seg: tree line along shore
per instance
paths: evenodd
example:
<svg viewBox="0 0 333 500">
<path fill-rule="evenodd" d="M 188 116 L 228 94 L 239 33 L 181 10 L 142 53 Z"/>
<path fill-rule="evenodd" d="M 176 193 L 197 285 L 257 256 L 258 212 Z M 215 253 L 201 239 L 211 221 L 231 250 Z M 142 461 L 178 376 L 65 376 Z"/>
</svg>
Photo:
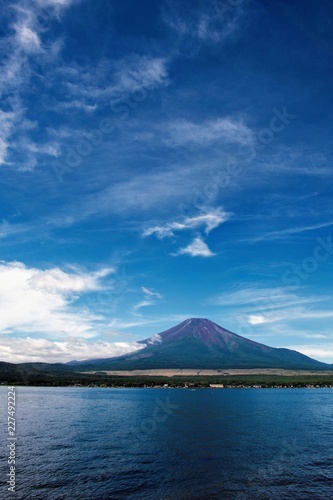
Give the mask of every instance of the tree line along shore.
<svg viewBox="0 0 333 500">
<path fill-rule="evenodd" d="M 295 388 L 314 387 L 318 388 L 323 387 L 333 387 L 333 374 L 321 375 L 295 375 L 291 376 L 271 375 L 243 375 L 221 376 L 175 376 L 171 377 L 153 376 L 112 376 L 84 374 L 35 373 L 28 373 L 24 372 L 20 374 L 8 374 L 0 376 L 0 385 L 64 387 L 68 386 L 85 387 L 110 387 L 173 388 L 276 388 L 292 387 Z"/>
</svg>

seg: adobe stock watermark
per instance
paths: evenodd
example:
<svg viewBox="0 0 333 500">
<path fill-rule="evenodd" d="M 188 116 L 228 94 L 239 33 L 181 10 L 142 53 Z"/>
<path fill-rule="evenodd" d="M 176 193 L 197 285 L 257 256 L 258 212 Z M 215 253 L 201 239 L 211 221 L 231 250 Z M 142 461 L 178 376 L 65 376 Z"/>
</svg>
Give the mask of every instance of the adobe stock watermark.
<svg viewBox="0 0 333 500">
<path fill-rule="evenodd" d="M 16 493 L 16 446 L 17 442 L 16 431 L 16 386 L 9 386 L 7 394 L 7 413 L 8 417 L 7 419 L 8 435 L 7 439 L 8 459 L 7 461 L 9 470 L 7 474 L 7 478 L 8 491 L 12 493 Z"/>
<path fill-rule="evenodd" d="M 119 102 L 115 102 L 111 104 L 112 113 L 118 116 L 114 119 L 104 118 L 100 120 L 97 127 L 88 131 L 82 139 L 74 146 L 65 146 L 65 153 L 62 158 L 62 162 L 54 161 L 51 166 L 58 182 L 62 182 L 64 174 L 70 173 L 75 169 L 82 164 L 83 160 L 92 154 L 95 149 L 100 147 L 108 136 L 117 130 L 122 130 L 122 122 L 128 118 L 132 110 L 136 109 L 147 97 L 148 93 L 145 86 L 141 84 L 141 87 L 132 91 L 129 96 Z"/>
<path fill-rule="evenodd" d="M 98 314 L 108 315 L 111 313 L 115 312 L 118 303 L 127 291 L 129 290 L 130 282 L 132 278 L 131 276 L 127 274 L 125 267 L 122 267 L 112 278 L 109 282 L 107 288 L 97 291 L 94 295 L 92 301 L 95 308 Z"/>
<path fill-rule="evenodd" d="M 234 179 L 242 174 L 244 170 L 244 166 L 257 158 L 258 154 L 262 152 L 270 143 L 290 125 L 292 121 L 296 119 L 298 115 L 288 112 L 286 104 L 280 109 L 275 107 L 271 110 L 273 115 L 268 122 L 268 126 L 260 129 L 255 136 L 255 144 L 243 145 L 239 146 L 238 151 L 235 156 L 228 160 L 224 168 L 217 172 L 210 172 L 207 181 L 201 189 L 196 188 L 192 190 L 190 202 L 186 204 L 182 203 L 178 205 L 178 210 L 181 215 L 186 215 L 194 208 L 201 209 L 217 197 L 220 191 L 228 187 Z"/>
<path fill-rule="evenodd" d="M 135 432 L 136 439 L 140 442 L 147 441 L 151 435 L 157 430 L 158 424 L 165 422 L 169 417 L 173 415 L 175 411 L 179 408 L 179 405 L 170 402 L 170 398 L 171 397 L 167 396 L 164 403 L 161 399 L 156 398 L 155 402 L 155 406 L 152 413 L 152 417 L 143 419 L 139 428 Z"/>
<path fill-rule="evenodd" d="M 278 455 L 272 458 L 267 464 L 260 467 L 247 479 L 247 486 L 251 488 L 251 486 L 255 486 L 257 495 L 261 493 L 257 490 L 258 486 L 264 485 L 267 489 L 267 485 L 287 471 L 292 470 L 292 464 L 295 456 L 302 451 L 299 446 L 295 437 L 293 440 L 283 439 L 281 443 L 282 447 Z M 235 497 L 236 500 L 245 500 L 251 497 L 245 492 L 239 492 Z"/>
<path fill-rule="evenodd" d="M 289 269 L 284 272 L 282 276 L 282 282 L 286 285 L 290 285 L 299 286 L 303 281 L 308 279 L 310 275 L 317 271 L 321 263 L 326 262 L 333 253 L 333 244 L 331 234 L 324 239 L 319 236 L 316 240 L 318 244 L 314 249 L 312 255 L 305 257 L 300 264 L 294 264 L 290 265 Z"/>
</svg>

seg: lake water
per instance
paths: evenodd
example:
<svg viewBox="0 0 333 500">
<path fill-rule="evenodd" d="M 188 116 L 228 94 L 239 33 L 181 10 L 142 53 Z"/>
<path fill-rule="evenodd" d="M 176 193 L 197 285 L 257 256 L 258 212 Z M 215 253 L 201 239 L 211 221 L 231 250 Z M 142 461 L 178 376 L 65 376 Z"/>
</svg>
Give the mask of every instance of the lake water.
<svg viewBox="0 0 333 500">
<path fill-rule="evenodd" d="M 333 499 L 333 389 L 155 389 L 41 388 L 17 387 L 16 494 L 7 491 L 8 456 L 6 419 L 7 387 L 0 387 L 1 411 L 1 499 L 81 499 L 154 499 L 208 499 L 284 499 Z"/>
</svg>

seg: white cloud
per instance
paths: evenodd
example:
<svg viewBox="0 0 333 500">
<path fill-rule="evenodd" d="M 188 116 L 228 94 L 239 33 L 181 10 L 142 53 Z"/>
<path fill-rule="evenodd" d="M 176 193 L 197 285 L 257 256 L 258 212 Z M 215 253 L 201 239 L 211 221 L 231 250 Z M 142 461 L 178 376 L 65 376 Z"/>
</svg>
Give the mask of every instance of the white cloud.
<svg viewBox="0 0 333 500">
<path fill-rule="evenodd" d="M 145 294 L 145 299 L 139 302 L 135 305 L 134 306 L 132 310 L 134 314 L 138 314 L 137 313 L 140 308 L 145 307 L 151 306 L 156 304 L 156 299 L 158 299 L 159 300 L 163 298 L 161 294 L 158 292 L 156 292 L 145 287 L 141 287 L 141 291 Z"/>
<path fill-rule="evenodd" d="M 158 334 L 156 334 L 148 338 L 147 343 L 147 345 L 153 345 L 160 344 L 162 341 L 162 337 Z"/>
<path fill-rule="evenodd" d="M 133 319 L 128 320 L 119 318 L 113 318 L 108 327 L 112 330 L 120 331 L 134 328 L 139 329 L 143 332 L 141 338 L 145 338 L 147 333 L 147 328 L 154 325 L 154 331 L 158 331 L 160 332 L 170 328 L 170 325 L 178 324 L 186 319 L 186 318 L 195 317 L 195 311 L 188 311 L 183 313 L 175 314 L 160 315 L 154 316 L 149 315 L 141 316 L 137 316 Z"/>
<path fill-rule="evenodd" d="M 148 307 L 154 305 L 155 303 L 154 301 L 150 300 L 143 300 L 134 305 L 132 310 L 135 315 L 138 311 L 140 309 L 144 307 Z"/>
<path fill-rule="evenodd" d="M 143 232 L 143 236 L 155 235 L 160 239 L 174 236 L 175 232 L 180 231 L 197 229 L 203 226 L 205 234 L 209 234 L 212 230 L 216 228 L 228 219 L 230 215 L 219 207 L 219 208 L 207 210 L 196 216 L 190 217 L 185 217 L 175 222 L 170 222 L 164 225 L 158 225 L 148 228 Z M 199 256 L 208 257 L 215 255 L 199 235 L 187 247 L 181 248 L 176 252 L 172 254 L 174 256 L 187 254 L 193 257 Z"/>
<path fill-rule="evenodd" d="M 79 271 L 67 273 L 58 268 L 43 270 L 26 266 L 19 262 L 0 262 L 0 332 L 4 334 L 35 334 L 42 333 L 47 336 L 52 335 L 60 338 L 65 336 L 87 338 L 96 336 L 96 321 L 102 319 L 83 307 L 74 307 L 73 303 L 82 293 L 105 289 L 100 280 L 112 270 L 107 268 L 98 273 L 90 273 Z"/>
<path fill-rule="evenodd" d="M 38 3 L 42 5 L 50 5 L 67 7 L 74 3 L 74 0 L 37 0 Z"/>
<path fill-rule="evenodd" d="M 166 58 L 152 58 L 145 56 L 134 56 L 136 57 L 126 58 L 119 62 L 115 75 L 117 84 L 112 88 L 111 86 L 112 93 L 120 92 L 125 93 L 133 92 L 142 87 L 147 88 L 153 88 L 157 86 L 165 86 L 168 82 L 168 75 L 166 67 Z"/>
<path fill-rule="evenodd" d="M 22 233 L 29 232 L 33 231 L 35 229 L 33 225 L 25 224 L 10 224 L 5 220 L 3 220 L 0 224 L 0 239 L 2 239 Z"/>
<path fill-rule="evenodd" d="M 240 306 L 253 309 L 257 308 L 266 311 L 274 309 L 280 309 L 286 306 L 296 306 L 313 302 L 313 297 L 308 298 L 300 296 L 295 288 L 286 286 L 286 287 L 266 287 L 249 286 L 248 284 L 244 283 L 241 289 L 233 291 L 229 290 L 215 298 L 214 302 L 221 305 L 234 306 Z"/>
<path fill-rule="evenodd" d="M 45 155 L 56 157 L 60 156 L 61 152 L 60 144 L 54 141 L 38 144 L 32 142 L 25 139 L 21 141 L 22 148 L 32 153 L 43 154 L 47 154 Z"/>
<path fill-rule="evenodd" d="M 229 214 L 218 208 L 191 218 L 186 218 L 184 221 L 185 226 L 192 227 L 197 227 L 201 225 L 205 225 L 205 233 L 208 234 L 214 229 L 223 223 L 229 218 Z"/>
<path fill-rule="evenodd" d="M 266 321 L 265 317 L 261 315 L 250 315 L 248 318 L 248 322 L 253 325 L 258 324 L 265 323 Z"/>
<path fill-rule="evenodd" d="M 1 43 L 6 43 L 6 49 L 7 57 L 3 65 L 0 77 L 0 90 L 6 95 L 9 91 L 12 95 L 11 100 L 6 102 L 7 106 L 10 104 L 10 109 L 5 111 L 0 109 L 0 133 L 1 137 L 0 146 L 0 165 L 7 163 L 8 152 L 10 147 L 17 147 L 13 141 L 12 136 L 24 128 L 24 122 L 23 117 L 25 112 L 20 100 L 20 90 L 24 84 L 27 84 L 29 80 L 29 71 L 27 68 L 27 58 L 29 53 L 40 51 L 40 41 L 37 34 L 25 24 L 19 26 L 15 26 L 16 32 L 15 37 L 10 37 Z M 30 21 L 27 16 L 25 22 Z M 20 16 L 23 16 L 21 11 Z"/>
<path fill-rule="evenodd" d="M 250 325 L 256 325 L 260 331 L 261 325 L 265 325 L 265 332 L 268 327 L 270 332 L 275 331 L 275 335 L 295 335 L 294 330 L 296 324 L 301 332 L 302 336 L 306 336 L 307 327 L 306 322 L 310 321 L 316 324 L 316 328 L 320 328 L 320 321 L 333 317 L 331 306 L 332 297 L 330 295 L 304 294 L 301 288 L 293 287 L 282 287 L 270 288 L 250 286 L 243 284 L 243 288 L 235 291 L 227 291 L 214 298 L 213 302 L 228 310 L 228 314 L 232 314 L 241 321 Z M 274 331 L 275 325 L 278 329 Z"/>
<path fill-rule="evenodd" d="M 59 103 L 54 107 L 59 109 L 59 107 L 66 109 L 76 108 L 77 109 L 85 111 L 86 113 L 90 113 L 94 112 L 98 108 L 97 104 L 89 104 L 79 100 L 72 99 L 71 101 Z"/>
<path fill-rule="evenodd" d="M 8 12 L 3 12 L 10 18 L 11 24 L 8 30 L 9 34 L 0 40 L 0 49 L 4 57 L 0 77 L 0 91 L 4 95 L 3 102 L 5 106 L 0 113 L 0 165 L 7 164 L 14 165 L 18 169 L 24 171 L 33 170 L 37 164 L 37 154 L 43 154 L 57 156 L 59 152 L 51 145 L 35 146 L 35 150 L 24 147 L 32 141 L 27 141 L 27 122 L 24 118 L 27 112 L 23 96 L 24 92 L 29 89 L 31 76 L 35 74 L 35 63 L 54 63 L 57 59 L 61 43 L 57 40 L 45 45 L 44 35 L 48 30 L 48 21 L 59 17 L 60 10 L 69 6 L 74 2 L 69 0 L 35 0 L 31 2 L 17 2 L 12 5 L 8 5 Z M 10 162 L 11 155 L 16 153 L 22 159 Z"/>
<path fill-rule="evenodd" d="M 285 229 L 281 230 L 268 232 L 261 236 L 250 241 L 254 242 L 261 241 L 267 239 L 269 240 L 282 238 L 293 234 L 297 234 L 318 229 L 325 227 L 333 226 L 333 220 L 331 220 L 326 222 L 310 225 Z"/>
<path fill-rule="evenodd" d="M 225 117 L 212 120 L 208 120 L 202 123 L 194 123 L 187 120 L 179 120 L 169 125 L 169 139 L 166 140 L 175 145 L 188 144 L 186 143 L 203 145 L 216 141 L 220 141 L 228 143 L 232 143 L 242 145 L 250 145 L 254 143 L 255 139 L 254 133 L 242 121 L 229 117 Z"/>
<path fill-rule="evenodd" d="M 173 236 L 175 231 L 179 231 L 197 228 L 201 226 L 205 226 L 205 233 L 207 234 L 211 231 L 219 226 L 229 218 L 229 214 L 220 208 L 216 208 L 199 214 L 199 215 L 192 217 L 186 217 L 177 222 L 171 222 L 164 225 L 157 225 L 149 228 L 144 231 L 143 236 L 155 235 L 160 239 Z"/>
<path fill-rule="evenodd" d="M 25 52 L 30 53 L 40 52 L 42 50 L 41 45 L 41 41 L 37 33 L 30 28 L 29 26 L 25 25 L 20 25 L 15 27 L 16 29 L 16 39 L 18 44 Z"/>
<path fill-rule="evenodd" d="M 285 348 L 295 350 L 305 355 L 320 361 L 327 363 L 333 363 L 333 346 L 332 342 L 327 344 L 321 344 L 320 347 L 315 345 L 289 345 L 284 346 Z"/>
<path fill-rule="evenodd" d="M 275 310 L 271 308 L 261 316 L 259 315 L 251 315 L 248 317 L 248 321 L 250 324 L 273 323 L 279 322 L 287 320 L 291 321 L 300 320 L 318 320 L 330 318 L 333 318 L 333 312 L 329 310 L 322 310 L 320 309 L 312 310 L 308 307 L 300 306 L 302 307 L 296 307 L 291 304 L 285 304 L 283 307 L 281 304 L 277 304 Z M 256 318 L 263 318 L 259 322 Z"/>
<path fill-rule="evenodd" d="M 10 145 L 9 141 L 10 137 L 14 131 L 18 122 L 21 117 L 21 110 L 19 110 L 17 105 L 15 105 L 15 110 L 13 107 L 12 111 L 6 111 L 0 110 L 0 136 L 1 134 L 0 141 L 0 165 L 6 163 L 7 154 L 9 149 Z"/>
<path fill-rule="evenodd" d="M 78 201 L 71 207 L 66 207 L 66 212 L 58 219 L 64 221 L 70 212 L 73 221 L 81 220 L 95 214 L 110 213 L 137 213 L 155 209 L 159 210 L 178 206 L 179 212 L 184 205 L 184 201 L 188 201 L 188 207 L 196 206 L 198 187 L 206 187 L 207 179 L 207 164 L 200 163 L 180 168 L 170 168 L 136 175 L 127 180 L 112 183 L 100 192 L 83 198 L 78 209 Z M 211 201 L 211 196 L 201 192 L 204 199 Z"/>
<path fill-rule="evenodd" d="M 52 293 L 56 293 L 59 292 L 64 293 L 81 292 L 99 290 L 101 289 L 101 285 L 99 281 L 99 278 L 107 275 L 113 271 L 110 269 L 106 269 L 102 272 L 87 274 L 89 273 L 82 274 L 66 273 L 58 268 L 48 270 L 35 272 L 29 281 L 29 285 L 34 289 L 41 290 Z"/>
<path fill-rule="evenodd" d="M 65 363 L 74 360 L 80 361 L 87 359 L 107 358 L 118 356 L 144 348 L 145 345 L 134 342 L 121 342 L 87 341 L 72 338 L 65 341 L 52 341 L 47 339 L 35 338 L 11 338 L 3 336 L 0 337 L 1 353 L 1 361 L 14 363 L 33 362 L 43 362 L 52 363 L 63 362 Z"/>
<path fill-rule="evenodd" d="M 162 299 L 162 295 L 158 292 L 156 292 L 152 290 L 145 287 L 141 287 L 142 292 L 149 297 L 155 297 L 159 299 Z"/>
<path fill-rule="evenodd" d="M 209 248 L 205 242 L 199 237 L 196 237 L 187 247 L 179 249 L 174 255 L 182 255 L 187 254 L 193 257 L 199 257 L 197 256 L 206 257 L 210 257 L 215 255 Z"/>
<path fill-rule="evenodd" d="M 67 93 L 70 99 L 59 104 L 66 107 L 72 106 L 75 102 L 75 107 L 90 111 L 99 106 L 109 105 L 111 100 L 112 108 L 116 114 L 118 109 L 113 107 L 120 101 L 126 97 L 133 95 L 135 100 L 136 96 L 135 92 L 142 91 L 138 95 L 138 103 L 145 99 L 145 91 L 168 85 L 167 59 L 135 55 L 130 57 L 126 57 L 118 61 L 111 66 L 109 62 L 98 63 L 94 68 L 79 65 L 74 63 L 70 66 L 65 66 L 57 68 L 57 74 L 62 80 L 67 89 Z"/>
<path fill-rule="evenodd" d="M 174 223 L 167 223 L 166 225 L 162 226 L 158 226 L 158 225 L 151 227 L 147 229 L 143 232 L 143 236 L 145 237 L 153 235 L 155 235 L 160 239 L 164 239 L 162 238 L 174 236 L 174 231 L 176 231 L 186 229 L 186 226 L 182 223 L 172 222 Z"/>
<path fill-rule="evenodd" d="M 179 35 L 181 47 L 181 41 L 185 36 L 189 36 L 200 41 L 208 43 L 219 43 L 232 38 L 240 29 L 242 16 L 244 12 L 241 2 L 234 3 L 221 0 L 221 1 L 208 2 L 205 4 L 200 4 L 200 10 L 193 6 L 190 11 L 181 7 L 183 5 L 173 3 L 169 6 L 164 7 L 163 12 L 163 18 L 167 25 L 171 27 Z"/>
<path fill-rule="evenodd" d="M 1 138 L 0 139 L 0 165 L 5 163 L 6 155 L 7 157 L 7 152 L 9 145 L 9 143 Z"/>
</svg>

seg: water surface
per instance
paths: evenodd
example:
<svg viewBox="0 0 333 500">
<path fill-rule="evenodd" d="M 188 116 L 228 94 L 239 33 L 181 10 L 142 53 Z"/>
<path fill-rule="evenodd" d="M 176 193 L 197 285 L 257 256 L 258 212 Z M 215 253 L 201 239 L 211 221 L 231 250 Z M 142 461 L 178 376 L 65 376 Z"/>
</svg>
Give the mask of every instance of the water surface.
<svg viewBox="0 0 333 500">
<path fill-rule="evenodd" d="M 1 498 L 54 500 L 59 499 L 155 499 L 237 499 L 293 499 L 312 500 L 333 498 L 333 389 L 153 389 L 43 388 L 17 387 L 17 431 L 16 494 L 8 493 L 6 483 L 8 470 L 6 442 L 7 434 L 5 423 L 6 387 L 0 387 L 1 408 Z"/>
</svg>

